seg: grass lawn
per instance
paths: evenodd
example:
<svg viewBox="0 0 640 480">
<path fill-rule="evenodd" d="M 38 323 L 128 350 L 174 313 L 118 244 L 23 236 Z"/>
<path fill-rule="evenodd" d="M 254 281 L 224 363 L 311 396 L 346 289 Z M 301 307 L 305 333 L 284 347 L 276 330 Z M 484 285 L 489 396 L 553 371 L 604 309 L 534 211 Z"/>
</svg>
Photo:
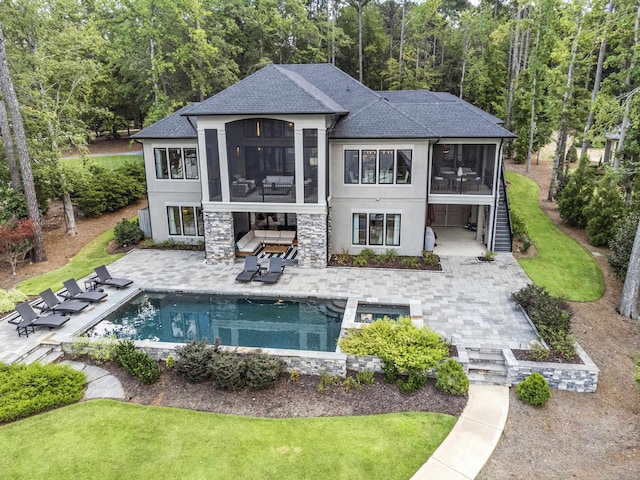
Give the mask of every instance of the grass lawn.
<svg viewBox="0 0 640 480">
<path fill-rule="evenodd" d="M 101 400 L 76 404 L 0 427 L 0 450 L 12 453 L 5 456 L 0 477 L 37 479 L 62 478 L 105 479 L 127 478 L 182 479 L 329 479 L 406 480 L 419 468 L 446 436 L 455 423 L 455 416 L 429 413 L 407 413 L 369 416 L 291 419 L 267 419 L 215 414 L 178 409 L 142 406 L 107 400 Z"/>
<path fill-rule="evenodd" d="M 72 277 L 79 279 L 89 274 L 93 271 L 94 267 L 103 264 L 108 264 L 122 257 L 123 254 L 110 255 L 106 252 L 105 247 L 114 237 L 113 228 L 97 237 L 85 245 L 76 256 L 73 257 L 67 264 L 60 268 L 26 280 L 16 285 L 16 288 L 26 294 L 32 296 L 38 295 L 42 291 L 48 288 L 56 291 L 64 287 L 62 282 Z"/>
<path fill-rule="evenodd" d="M 91 156 L 87 157 L 87 164 L 94 164 L 109 169 L 115 169 L 124 165 L 124 164 L 133 162 L 142 164 L 143 160 L 143 155 L 111 155 L 109 156 Z M 85 168 L 81 158 L 68 158 L 61 160 L 61 164 L 64 165 L 77 168 Z"/>
<path fill-rule="evenodd" d="M 551 295 L 560 297 L 573 301 L 593 301 L 601 297 L 604 292 L 603 278 L 599 266 L 591 254 L 576 241 L 559 230 L 552 221 L 540 208 L 537 201 L 539 187 L 534 181 L 516 173 L 507 171 L 506 178 L 510 183 L 508 190 L 510 207 L 524 220 L 530 237 L 538 252 L 537 257 L 517 260 L 534 283 L 547 289 Z"/>
</svg>

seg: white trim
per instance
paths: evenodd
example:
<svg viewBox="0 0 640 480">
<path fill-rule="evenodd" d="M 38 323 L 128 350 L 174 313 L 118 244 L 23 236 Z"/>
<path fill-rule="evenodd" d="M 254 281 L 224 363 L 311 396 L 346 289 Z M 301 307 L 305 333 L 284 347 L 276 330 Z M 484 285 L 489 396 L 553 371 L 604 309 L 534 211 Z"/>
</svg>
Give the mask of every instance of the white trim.
<svg viewBox="0 0 640 480">
<path fill-rule="evenodd" d="M 402 248 L 402 240 L 404 236 L 402 234 L 402 221 L 403 211 L 395 209 L 362 209 L 352 208 L 350 216 L 350 242 L 352 247 L 369 248 L 377 248 L 400 249 Z M 370 230 L 369 217 L 370 214 L 380 214 L 384 215 L 383 222 L 383 244 L 369 244 L 369 228 Z M 399 231 L 400 241 L 398 245 L 386 245 L 386 215 L 400 215 L 400 226 Z M 366 244 L 353 243 L 353 219 L 355 214 L 366 214 L 367 216 Z"/>
</svg>

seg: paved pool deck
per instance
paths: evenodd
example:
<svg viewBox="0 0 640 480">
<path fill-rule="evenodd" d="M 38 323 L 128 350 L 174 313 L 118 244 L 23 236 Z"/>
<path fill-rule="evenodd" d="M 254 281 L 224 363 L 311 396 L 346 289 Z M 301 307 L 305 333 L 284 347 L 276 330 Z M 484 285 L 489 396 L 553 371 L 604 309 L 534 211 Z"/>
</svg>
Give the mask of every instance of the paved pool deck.
<svg viewBox="0 0 640 480">
<path fill-rule="evenodd" d="M 18 360 L 42 343 L 54 345 L 80 331 L 96 318 L 104 314 L 140 288 L 280 297 L 355 298 L 383 303 L 421 301 L 424 324 L 439 332 L 456 345 L 479 348 L 523 348 L 536 338 L 530 325 L 511 299 L 511 293 L 530 282 L 528 278 L 511 254 L 499 254 L 494 262 L 479 262 L 475 257 L 441 256 L 443 272 L 347 268 L 316 269 L 288 266 L 278 283 L 271 285 L 255 282 L 244 284 L 235 282 L 235 277 L 243 269 L 243 263 L 207 265 L 201 252 L 154 250 L 134 250 L 108 267 L 112 276 L 134 279 L 132 287 L 120 290 L 105 288 L 109 295 L 106 301 L 98 303 L 75 315 L 63 327 L 56 330 L 39 329 L 28 337 L 18 337 L 14 325 L 0 319 L 0 361 L 11 363 Z M 417 480 L 427 479 L 470 479 L 476 476 L 490 456 L 501 435 L 508 411 L 508 388 L 472 384 L 469 394 L 469 402 L 451 433 L 413 478 Z M 93 398 L 119 398 L 122 392 L 108 375 L 92 371 Z"/>
</svg>

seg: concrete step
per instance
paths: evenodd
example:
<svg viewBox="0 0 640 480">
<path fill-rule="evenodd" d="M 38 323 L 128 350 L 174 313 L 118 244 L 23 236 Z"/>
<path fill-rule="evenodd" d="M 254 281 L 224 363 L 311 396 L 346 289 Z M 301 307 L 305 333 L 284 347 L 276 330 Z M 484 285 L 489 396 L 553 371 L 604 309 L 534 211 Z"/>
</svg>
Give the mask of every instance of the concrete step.
<svg viewBox="0 0 640 480">
<path fill-rule="evenodd" d="M 504 364 L 505 360 L 501 352 L 488 352 L 468 351 L 469 360 L 471 364 L 478 363 L 491 363 Z"/>
<path fill-rule="evenodd" d="M 39 362 L 44 363 L 43 359 L 53 352 L 53 348 L 50 346 L 38 346 L 24 357 L 19 362 L 27 365 L 31 364 L 35 362 Z"/>
<path fill-rule="evenodd" d="M 498 376 L 489 374 L 477 373 L 469 373 L 468 377 L 471 384 L 475 384 L 498 385 L 511 386 L 511 383 L 507 380 L 506 376 Z"/>
<path fill-rule="evenodd" d="M 40 360 L 40 362 L 44 364 L 53 363 L 63 356 L 65 354 L 60 350 L 55 350 L 50 352 L 50 353 Z"/>
<path fill-rule="evenodd" d="M 469 363 L 469 373 L 478 373 L 491 374 L 497 376 L 502 376 L 506 377 L 507 372 L 507 368 L 503 363 L 502 365 L 495 363 L 484 362 L 480 363 Z"/>
</svg>

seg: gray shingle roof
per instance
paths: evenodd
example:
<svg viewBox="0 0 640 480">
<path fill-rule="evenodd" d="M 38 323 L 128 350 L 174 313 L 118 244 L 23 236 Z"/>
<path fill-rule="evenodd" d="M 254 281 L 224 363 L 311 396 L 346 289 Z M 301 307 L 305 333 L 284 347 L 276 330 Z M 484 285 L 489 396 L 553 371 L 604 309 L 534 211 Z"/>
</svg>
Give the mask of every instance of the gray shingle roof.
<svg viewBox="0 0 640 480">
<path fill-rule="evenodd" d="M 201 103 L 191 111 L 196 115 L 234 115 L 303 114 L 344 114 L 348 111 L 334 99 L 324 93 L 305 78 L 292 70 L 283 68 L 278 65 L 269 65 Z"/>
<path fill-rule="evenodd" d="M 335 115 L 340 117 L 329 134 L 330 138 L 437 138 L 441 137 L 500 138 L 514 138 L 513 134 L 500 126 L 500 119 L 448 93 L 425 91 L 393 91 L 375 92 L 331 64 L 295 64 L 291 65 L 269 65 L 241 81 L 204 101 L 184 108 L 136 134 L 132 138 L 196 138 L 196 132 L 187 119 L 202 115 L 251 115 L 302 114 Z"/>
<path fill-rule="evenodd" d="M 186 106 L 182 108 L 165 118 L 147 127 L 130 137 L 136 139 L 183 138 L 197 138 L 197 132 L 195 127 L 196 123 L 196 118 L 189 115 L 192 108 L 198 105 L 195 103 Z"/>
<path fill-rule="evenodd" d="M 358 111 L 339 120 L 330 134 L 330 138 L 436 138 L 434 132 L 429 128 L 418 122 L 383 98 L 378 96 L 372 103 L 362 108 Z"/>
</svg>

